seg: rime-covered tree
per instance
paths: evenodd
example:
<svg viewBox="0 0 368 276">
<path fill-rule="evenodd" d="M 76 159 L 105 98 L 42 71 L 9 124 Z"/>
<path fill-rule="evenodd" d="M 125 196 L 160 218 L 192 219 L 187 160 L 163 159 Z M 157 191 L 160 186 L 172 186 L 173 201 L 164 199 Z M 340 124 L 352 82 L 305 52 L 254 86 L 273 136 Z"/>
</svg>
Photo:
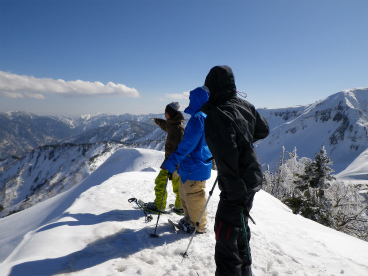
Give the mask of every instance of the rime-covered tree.
<svg viewBox="0 0 368 276">
<path fill-rule="evenodd" d="M 368 241 L 368 193 L 367 191 L 368 185 L 354 185 L 350 183 L 344 183 L 340 181 L 335 181 L 333 185 L 327 190 L 325 195 L 330 201 L 332 203 L 331 210 L 334 222 L 333 228 L 337 230 L 361 239 Z"/>
<path fill-rule="evenodd" d="M 280 156 L 280 161 L 278 164 L 274 173 L 271 172 L 268 165 L 264 172 L 263 189 L 272 195 L 281 200 L 286 197 L 290 197 L 294 193 L 295 187 L 294 182 L 298 175 L 303 173 L 305 165 L 311 163 L 310 159 L 305 157 L 298 159 L 297 151 L 296 147 L 292 152 L 287 152 L 283 146 Z"/>
<path fill-rule="evenodd" d="M 334 171 L 329 167 L 333 163 L 328 157 L 323 146 L 320 151 L 315 155 L 315 160 L 303 157 L 299 159 L 296 153 L 296 149 L 292 152 L 286 152 L 284 147 L 282 150 L 280 160 L 275 172 L 271 172 L 268 165 L 264 172 L 263 189 L 282 201 L 290 207 L 295 214 L 300 214 L 305 217 L 313 220 L 342 232 L 362 239 L 368 241 L 368 185 L 356 185 L 348 184 L 335 180 L 331 173 Z"/>
<path fill-rule="evenodd" d="M 267 193 L 272 194 L 273 182 L 273 175 L 270 171 L 269 165 L 267 165 L 265 170 L 263 172 L 263 176 L 262 189 L 267 192 Z"/>
<path fill-rule="evenodd" d="M 330 202 L 325 198 L 324 193 L 327 188 L 330 187 L 330 181 L 334 179 L 331 175 L 332 170 L 328 165 L 332 165 L 332 161 L 328 158 L 327 153 L 323 146 L 320 151 L 316 153 L 315 160 L 309 164 L 306 165 L 303 174 L 298 175 L 298 179 L 294 180 L 295 186 L 295 193 L 289 197 L 284 198 L 283 202 L 289 206 L 293 211 L 295 213 L 299 213 L 303 216 L 327 226 L 332 226 L 333 222 L 330 211 Z"/>
<path fill-rule="evenodd" d="M 334 163 L 331 160 L 327 155 L 327 153 L 324 146 L 323 146 L 320 151 L 316 154 L 315 159 L 311 164 L 310 169 L 309 182 L 311 187 L 313 188 L 317 188 L 321 191 L 326 189 L 330 187 L 330 181 L 334 179 L 334 177 L 330 174 L 335 171 L 332 168 L 328 167 Z"/>
<path fill-rule="evenodd" d="M 285 148 L 283 145 L 280 156 L 280 160 L 275 172 L 273 180 L 272 192 L 271 192 L 274 196 L 278 198 L 282 197 L 282 189 L 284 185 L 283 171 L 282 170 L 284 164 L 285 154 Z"/>
</svg>

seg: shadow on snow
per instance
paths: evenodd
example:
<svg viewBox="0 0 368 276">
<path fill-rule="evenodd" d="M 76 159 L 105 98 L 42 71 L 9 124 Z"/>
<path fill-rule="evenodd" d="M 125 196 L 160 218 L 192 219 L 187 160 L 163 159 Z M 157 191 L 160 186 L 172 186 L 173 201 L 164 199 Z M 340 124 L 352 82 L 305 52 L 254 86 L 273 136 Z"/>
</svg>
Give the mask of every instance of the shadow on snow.
<svg viewBox="0 0 368 276">
<path fill-rule="evenodd" d="M 26 275 L 49 276 L 62 273 L 69 273 L 79 271 L 90 268 L 110 260 L 120 258 L 126 258 L 133 254 L 145 249 L 172 243 L 184 238 L 189 238 L 191 235 L 183 235 L 174 233 L 171 225 L 162 223 L 164 216 L 160 221 L 156 231 L 159 237 L 155 239 L 149 236 L 155 232 L 156 220 L 152 223 L 143 228 L 138 230 L 130 229 L 123 229 L 116 233 L 97 240 L 92 242 L 82 249 L 65 256 L 26 262 L 16 265 L 12 269 L 9 276 L 22 276 Z M 54 223 L 41 228 L 37 232 L 48 230 L 65 225 L 72 226 L 91 225 L 109 221 L 125 221 L 132 219 L 143 218 L 137 214 L 142 212 L 139 210 L 114 210 L 100 215 L 86 214 L 66 214 L 65 217 L 73 217 L 78 221 L 67 221 Z"/>
</svg>

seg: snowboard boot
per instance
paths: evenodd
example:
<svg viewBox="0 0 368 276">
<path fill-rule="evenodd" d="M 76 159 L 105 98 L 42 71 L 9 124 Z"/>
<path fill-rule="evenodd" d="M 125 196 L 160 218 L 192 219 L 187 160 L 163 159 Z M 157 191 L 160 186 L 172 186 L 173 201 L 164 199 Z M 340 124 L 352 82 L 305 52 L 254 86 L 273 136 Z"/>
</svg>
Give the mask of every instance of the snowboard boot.
<svg viewBox="0 0 368 276">
<path fill-rule="evenodd" d="M 146 208 L 147 208 L 153 211 L 158 212 L 159 210 L 156 206 L 154 202 L 150 202 L 146 204 Z"/>
<path fill-rule="evenodd" d="M 184 216 L 181 220 L 180 218 L 179 224 L 183 231 L 187 233 L 192 233 L 195 229 L 195 227 L 190 223 L 189 218 L 185 217 Z"/>
</svg>

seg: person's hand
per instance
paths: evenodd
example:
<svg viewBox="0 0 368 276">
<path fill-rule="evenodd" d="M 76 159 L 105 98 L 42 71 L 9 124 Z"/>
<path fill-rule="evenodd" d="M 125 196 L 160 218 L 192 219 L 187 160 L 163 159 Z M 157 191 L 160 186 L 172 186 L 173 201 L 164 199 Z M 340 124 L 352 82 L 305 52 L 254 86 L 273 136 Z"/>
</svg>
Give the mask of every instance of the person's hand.
<svg viewBox="0 0 368 276">
<path fill-rule="evenodd" d="M 241 209 L 245 217 L 250 219 L 254 224 L 256 224 L 252 217 L 250 216 L 249 212 L 253 204 L 254 197 L 255 193 L 253 191 L 252 193 L 245 195 L 247 196 L 243 199 L 234 200 L 233 203 Z"/>
</svg>

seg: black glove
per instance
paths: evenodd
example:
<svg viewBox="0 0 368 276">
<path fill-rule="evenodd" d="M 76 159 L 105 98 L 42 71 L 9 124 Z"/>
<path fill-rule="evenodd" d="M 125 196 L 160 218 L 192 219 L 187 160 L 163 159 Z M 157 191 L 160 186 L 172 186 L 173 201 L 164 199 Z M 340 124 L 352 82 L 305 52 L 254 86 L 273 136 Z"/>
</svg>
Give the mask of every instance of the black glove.
<svg viewBox="0 0 368 276">
<path fill-rule="evenodd" d="M 173 174 L 169 172 L 168 171 L 168 176 L 169 180 L 172 180 L 173 176 Z"/>
</svg>

